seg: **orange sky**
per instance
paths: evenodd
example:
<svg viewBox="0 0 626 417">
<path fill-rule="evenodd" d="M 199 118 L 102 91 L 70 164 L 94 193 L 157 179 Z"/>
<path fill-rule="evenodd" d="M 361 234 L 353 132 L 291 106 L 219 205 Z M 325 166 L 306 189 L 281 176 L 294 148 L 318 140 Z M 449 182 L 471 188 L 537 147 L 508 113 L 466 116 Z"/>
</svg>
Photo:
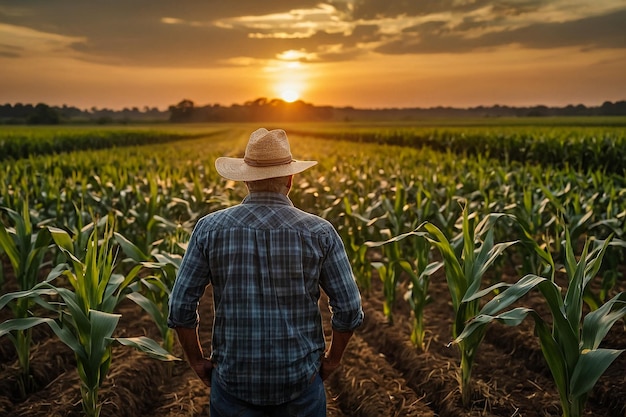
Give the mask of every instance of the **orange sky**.
<svg viewBox="0 0 626 417">
<path fill-rule="evenodd" d="M 185 98 L 200 104 L 240 104 L 260 97 L 298 99 L 318 105 L 349 106 L 360 108 L 502 105 L 594 105 L 626 99 L 626 2 L 622 0 L 422 0 L 418 1 L 344 0 L 315 1 L 293 0 L 241 0 L 229 2 L 152 0 L 84 2 L 36 0 L 3 0 L 0 4 L 0 103 L 44 103 L 88 108 L 157 107 L 163 109 Z"/>
</svg>

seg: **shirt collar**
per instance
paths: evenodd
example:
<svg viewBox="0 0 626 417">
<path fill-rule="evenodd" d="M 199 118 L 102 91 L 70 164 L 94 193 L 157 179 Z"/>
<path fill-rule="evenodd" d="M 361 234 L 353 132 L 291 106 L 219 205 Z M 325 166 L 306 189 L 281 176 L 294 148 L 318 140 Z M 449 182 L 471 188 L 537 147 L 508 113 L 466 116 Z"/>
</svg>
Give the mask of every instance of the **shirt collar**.
<svg viewBox="0 0 626 417">
<path fill-rule="evenodd" d="M 243 199 L 242 204 L 274 205 L 284 205 L 293 206 L 292 202 L 286 194 L 271 192 L 251 192 Z"/>
</svg>

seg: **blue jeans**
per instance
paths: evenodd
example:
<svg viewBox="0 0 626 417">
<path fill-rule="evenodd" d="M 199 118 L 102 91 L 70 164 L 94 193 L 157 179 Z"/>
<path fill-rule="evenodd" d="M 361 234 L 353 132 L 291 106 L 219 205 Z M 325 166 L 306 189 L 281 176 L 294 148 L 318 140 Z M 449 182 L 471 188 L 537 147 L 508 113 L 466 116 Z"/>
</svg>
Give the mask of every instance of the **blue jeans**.
<svg viewBox="0 0 626 417">
<path fill-rule="evenodd" d="M 261 406 L 254 405 L 236 398 L 226 392 L 213 377 L 210 395 L 210 417 L 326 417 L 326 397 L 323 382 L 318 374 L 308 388 L 297 398 L 291 401 L 279 405 Z"/>
</svg>

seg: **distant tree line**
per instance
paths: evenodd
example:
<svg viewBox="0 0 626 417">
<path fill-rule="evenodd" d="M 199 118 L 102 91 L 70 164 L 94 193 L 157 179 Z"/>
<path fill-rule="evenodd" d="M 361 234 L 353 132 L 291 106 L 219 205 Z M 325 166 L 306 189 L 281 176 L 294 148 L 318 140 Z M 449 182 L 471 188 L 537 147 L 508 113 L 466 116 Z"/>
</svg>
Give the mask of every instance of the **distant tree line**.
<svg viewBox="0 0 626 417">
<path fill-rule="evenodd" d="M 146 106 L 141 110 L 136 107 L 117 110 L 102 108 L 81 109 L 64 105 L 60 107 L 40 103 L 35 105 L 18 103 L 0 105 L 0 124 L 40 124 L 85 123 L 92 124 L 158 122 L 189 123 L 198 122 L 261 122 L 336 121 L 407 121 L 431 118 L 535 117 L 564 116 L 626 116 L 626 101 L 606 102 L 599 106 L 589 107 L 581 104 L 562 107 L 550 107 L 542 105 L 527 107 L 516 107 L 495 105 L 466 108 L 441 107 L 421 108 L 401 108 L 359 109 L 352 107 L 317 106 L 299 100 L 291 103 L 278 99 L 259 98 L 245 103 L 223 106 L 218 104 L 199 106 L 189 99 L 185 99 L 163 111 L 155 107 Z"/>
<path fill-rule="evenodd" d="M 359 109 L 348 107 L 315 106 L 301 101 L 289 103 L 279 99 L 268 100 L 265 97 L 239 105 L 225 107 L 218 104 L 197 107 L 193 101 L 186 99 L 169 107 L 170 121 L 176 123 L 205 122 L 261 122 L 330 121 L 357 121 L 361 120 L 380 121 L 414 120 L 426 118 L 485 117 L 537 117 L 560 116 L 626 116 L 626 101 L 611 102 L 607 101 L 600 106 L 590 107 L 581 104 L 562 107 L 550 107 L 541 105 L 530 107 L 514 107 L 495 105 L 490 107 L 482 106 L 470 108 L 437 107 L 429 108 L 405 108 Z"/>
<path fill-rule="evenodd" d="M 196 107 L 193 101 L 186 99 L 169 107 L 170 115 L 170 121 L 177 123 L 200 122 L 265 122 L 270 121 L 274 122 L 321 121 L 327 121 L 333 119 L 333 107 L 317 106 L 301 101 L 290 103 L 277 99 L 259 98 L 253 101 L 247 101 L 242 105 L 234 104 L 229 107 L 225 107 L 218 104 Z"/>
<path fill-rule="evenodd" d="M 169 120 L 169 111 L 162 111 L 155 107 L 145 106 L 141 111 L 138 107 L 126 108 L 119 110 L 93 107 L 85 110 L 72 106 L 50 106 L 41 102 L 36 105 L 17 103 L 0 105 L 0 124 L 14 124 L 51 125 L 65 123 L 105 124 L 114 123 L 149 122 L 163 122 Z"/>
</svg>

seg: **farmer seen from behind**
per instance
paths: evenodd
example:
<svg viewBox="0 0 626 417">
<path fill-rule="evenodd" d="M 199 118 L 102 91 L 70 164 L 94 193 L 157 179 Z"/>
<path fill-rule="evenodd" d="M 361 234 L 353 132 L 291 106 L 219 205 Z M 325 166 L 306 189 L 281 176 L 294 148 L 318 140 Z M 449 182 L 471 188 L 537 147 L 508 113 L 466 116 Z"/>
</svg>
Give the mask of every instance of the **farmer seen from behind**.
<svg viewBox="0 0 626 417">
<path fill-rule="evenodd" d="M 363 321 L 361 300 L 342 241 L 329 221 L 295 208 L 288 196 L 294 175 L 315 165 L 317 161 L 298 161 L 293 159 L 286 133 L 279 129 L 269 131 L 262 128 L 251 133 L 243 158 L 220 157 L 214 162 L 218 173 L 226 179 L 245 182 L 249 192 L 241 204 L 209 214 L 199 220 L 193 231 L 170 298 L 169 326 L 175 328 L 187 360 L 198 376 L 210 389 L 210 417 L 235 416 L 326 416 L 326 400 L 323 382 L 338 366 L 353 332 Z M 214 317 L 210 356 L 205 357 L 198 334 L 198 305 L 207 285 L 212 285 Z M 326 349 L 319 305 L 320 288 L 328 295 L 331 311 L 332 339 Z"/>
</svg>

